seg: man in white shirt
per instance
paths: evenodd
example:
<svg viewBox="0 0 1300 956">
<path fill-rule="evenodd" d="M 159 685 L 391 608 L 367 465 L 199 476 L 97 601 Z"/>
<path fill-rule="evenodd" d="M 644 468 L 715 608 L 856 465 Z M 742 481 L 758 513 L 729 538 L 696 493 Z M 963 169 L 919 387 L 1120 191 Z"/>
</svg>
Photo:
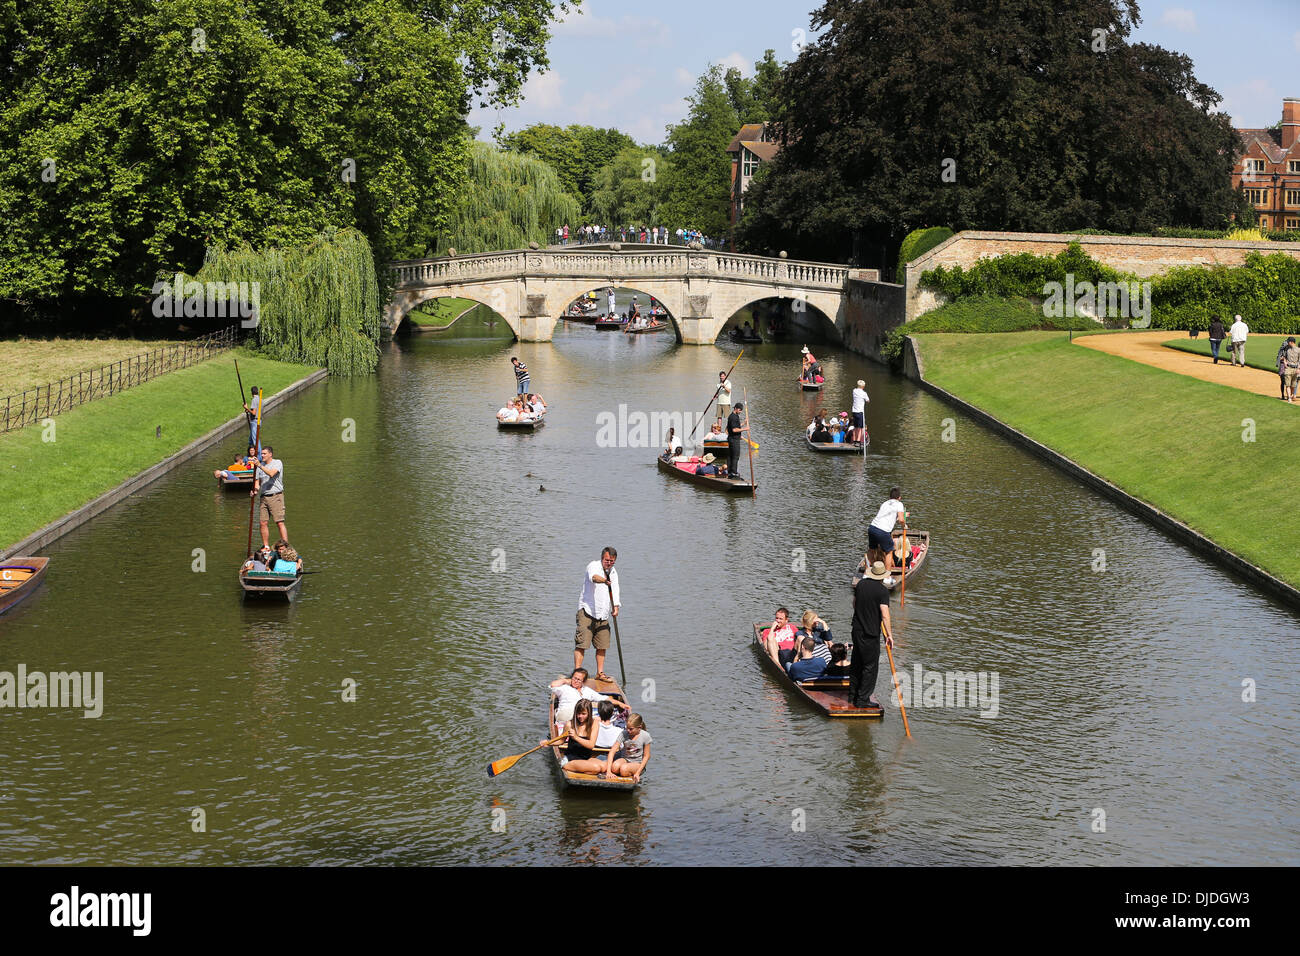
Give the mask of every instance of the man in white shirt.
<svg viewBox="0 0 1300 956">
<path fill-rule="evenodd" d="M 499 410 L 496 417 L 500 422 L 513 422 L 517 421 L 519 417 L 518 412 L 512 402 Z"/>
<path fill-rule="evenodd" d="M 727 371 L 719 372 L 719 385 L 717 393 L 717 406 L 718 418 L 726 420 L 731 413 L 731 404 L 732 384 L 727 375 Z"/>
<path fill-rule="evenodd" d="M 591 562 L 585 570 L 577 617 L 577 627 L 575 635 L 574 668 L 582 668 L 586 648 L 594 647 L 597 666 L 597 678 L 606 681 L 611 679 L 604 673 L 604 664 L 610 637 L 610 619 L 619 615 L 620 593 L 617 572 L 613 569 L 618 553 L 613 547 L 606 547 L 602 551 L 600 560 Z"/>
<path fill-rule="evenodd" d="M 901 500 L 901 490 L 897 487 L 891 487 L 889 499 L 881 505 L 877 515 L 869 525 L 869 546 L 891 553 L 894 547 L 892 533 L 899 517 L 906 519 L 907 513 Z"/>
<path fill-rule="evenodd" d="M 615 319 L 615 292 L 612 287 L 607 290 L 607 319 Z"/>
<path fill-rule="evenodd" d="M 1246 367 L 1245 356 L 1245 347 L 1248 334 L 1248 327 L 1239 313 L 1228 331 L 1230 340 L 1232 356 L 1232 363 L 1235 367 L 1239 363 L 1242 367 Z"/>
<path fill-rule="evenodd" d="M 862 443 L 865 438 L 865 405 L 870 400 L 865 390 L 865 380 L 858 380 L 856 388 L 852 391 L 852 403 L 851 410 L 853 426 L 851 440 L 856 443 Z"/>
</svg>

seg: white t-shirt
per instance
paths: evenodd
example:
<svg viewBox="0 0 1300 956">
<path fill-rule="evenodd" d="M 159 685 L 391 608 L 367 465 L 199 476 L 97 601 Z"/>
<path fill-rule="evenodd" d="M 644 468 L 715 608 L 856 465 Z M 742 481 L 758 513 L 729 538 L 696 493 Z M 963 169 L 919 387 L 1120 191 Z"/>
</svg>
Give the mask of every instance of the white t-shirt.
<svg viewBox="0 0 1300 956">
<path fill-rule="evenodd" d="M 854 413 L 861 413 L 865 411 L 865 404 L 869 402 L 869 398 L 865 390 L 855 387 L 852 393 L 852 404 L 851 411 Z"/>
<path fill-rule="evenodd" d="M 1238 320 L 1233 323 L 1229 330 L 1229 336 L 1232 342 L 1243 342 L 1247 340 L 1248 334 L 1248 327 L 1244 321 Z"/>
<path fill-rule="evenodd" d="M 572 720 L 575 707 L 578 701 L 584 698 L 595 704 L 607 698 L 585 686 L 578 690 L 573 688 L 571 683 L 567 682 L 551 689 L 557 698 L 556 715 L 556 722 L 567 722 Z"/>
<path fill-rule="evenodd" d="M 596 744 L 597 748 L 606 748 L 614 746 L 619 740 L 623 732 L 623 728 L 618 727 L 611 723 L 600 722 Z"/>
<path fill-rule="evenodd" d="M 896 499 L 890 499 L 881 505 L 877 515 L 870 524 L 888 533 L 892 533 L 898 518 L 903 515 L 905 510 L 902 502 Z"/>
<path fill-rule="evenodd" d="M 605 574 L 601 560 L 589 562 L 585 572 L 579 607 L 586 610 L 591 617 L 598 620 L 607 620 L 611 617 L 610 588 L 603 584 L 597 584 L 591 579 L 596 575 L 607 576 L 613 591 L 613 606 L 621 606 L 619 582 L 616 568 Z"/>
<path fill-rule="evenodd" d="M 500 421 L 512 422 L 518 420 L 518 412 L 513 406 L 507 406 L 500 409 L 497 416 Z"/>
<path fill-rule="evenodd" d="M 718 393 L 717 404 L 722 405 L 731 405 L 731 400 L 732 386 L 731 381 L 729 378 L 721 384 L 721 387 Z"/>
</svg>

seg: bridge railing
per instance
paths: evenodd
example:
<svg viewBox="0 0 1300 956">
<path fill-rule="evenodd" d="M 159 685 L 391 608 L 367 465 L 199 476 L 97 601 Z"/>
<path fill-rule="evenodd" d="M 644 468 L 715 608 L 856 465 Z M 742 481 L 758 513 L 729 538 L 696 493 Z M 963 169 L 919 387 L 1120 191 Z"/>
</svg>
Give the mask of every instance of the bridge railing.
<svg viewBox="0 0 1300 956">
<path fill-rule="evenodd" d="M 794 285 L 803 288 L 842 289 L 852 270 L 840 265 L 708 251 L 696 251 L 666 247 L 661 251 L 576 251 L 526 250 L 465 255 L 452 258 L 398 261 L 389 264 L 397 274 L 398 286 L 423 286 L 518 277 L 523 274 L 589 278 L 599 281 L 657 277 L 712 276 Z"/>
</svg>

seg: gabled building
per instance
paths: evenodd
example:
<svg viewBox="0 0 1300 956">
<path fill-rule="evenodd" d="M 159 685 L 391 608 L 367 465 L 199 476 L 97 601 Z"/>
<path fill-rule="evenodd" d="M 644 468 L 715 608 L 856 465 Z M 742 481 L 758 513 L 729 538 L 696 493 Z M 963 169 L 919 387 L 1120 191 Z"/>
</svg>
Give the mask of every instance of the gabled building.
<svg viewBox="0 0 1300 956">
<path fill-rule="evenodd" d="M 1237 129 L 1241 142 L 1241 149 L 1235 159 L 1232 181 L 1234 188 L 1241 187 L 1245 189 L 1248 201 L 1258 214 L 1260 229 L 1287 230 L 1300 230 L 1300 98 L 1285 98 L 1283 102 L 1282 121 L 1279 129 Z"/>
<path fill-rule="evenodd" d="M 733 228 L 738 223 L 743 207 L 743 195 L 761 165 L 772 160 L 781 149 L 769 123 L 743 125 L 726 150 L 731 156 L 731 200 L 730 221 Z"/>
</svg>

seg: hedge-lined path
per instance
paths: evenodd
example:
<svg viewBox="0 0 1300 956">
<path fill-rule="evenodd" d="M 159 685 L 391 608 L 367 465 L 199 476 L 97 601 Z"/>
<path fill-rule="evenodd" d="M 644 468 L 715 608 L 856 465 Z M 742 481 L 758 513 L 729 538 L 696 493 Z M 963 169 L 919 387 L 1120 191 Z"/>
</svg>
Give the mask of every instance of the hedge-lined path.
<svg viewBox="0 0 1300 956">
<path fill-rule="evenodd" d="M 1276 373 L 1240 366 L 1232 366 L 1226 340 L 1222 349 L 1220 362 L 1216 366 L 1209 357 L 1164 347 L 1162 343 L 1175 337 L 1180 333 L 1164 330 L 1076 336 L 1074 343 L 1106 353 L 1209 382 L 1229 386 L 1280 400 L 1279 380 Z M 1252 346 L 1248 338 L 1247 351 Z"/>
</svg>

